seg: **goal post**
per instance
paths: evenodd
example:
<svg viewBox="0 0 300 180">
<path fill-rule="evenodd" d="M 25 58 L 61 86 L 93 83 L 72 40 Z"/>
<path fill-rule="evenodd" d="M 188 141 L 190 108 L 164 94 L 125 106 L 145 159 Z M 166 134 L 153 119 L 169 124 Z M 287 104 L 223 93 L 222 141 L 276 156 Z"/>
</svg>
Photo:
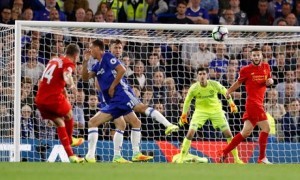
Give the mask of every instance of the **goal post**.
<svg viewBox="0 0 300 180">
<path fill-rule="evenodd" d="M 238 63 L 247 59 L 248 50 L 242 50 L 252 47 L 261 47 L 266 44 L 272 47 L 270 51 L 263 52 L 272 56 L 264 58 L 276 62 L 278 54 L 283 54 L 285 59 L 292 59 L 296 78 L 296 70 L 300 68 L 298 57 L 300 41 L 300 27 L 276 26 L 227 26 L 230 36 L 222 43 L 215 42 L 210 36 L 210 32 L 216 25 L 141 24 L 121 23 L 88 23 L 66 22 L 16 21 L 14 28 L 14 101 L 12 110 L 14 119 L 13 130 L 14 134 L 10 143 L 13 147 L 9 158 L 16 162 L 24 161 L 65 161 L 66 157 L 55 135 L 55 129 L 51 123 L 41 120 L 32 102 L 36 89 L 38 77 L 31 77 L 32 84 L 30 96 L 23 92 L 22 82 L 25 77 L 40 74 L 29 70 L 30 66 L 24 65 L 38 43 L 37 60 L 41 65 L 36 72 L 44 68 L 50 57 L 61 55 L 61 50 L 69 43 L 76 43 L 80 44 L 81 51 L 88 48 L 87 44 L 92 39 L 98 38 L 104 40 L 108 48 L 111 40 L 120 39 L 123 43 L 124 50 L 130 59 L 128 66 L 134 73 L 139 61 L 144 65 L 144 72 L 147 82 L 141 87 L 134 83 L 135 92 L 140 94 L 141 100 L 159 110 L 172 122 L 176 124 L 180 115 L 186 89 L 195 80 L 194 71 L 199 64 L 210 67 L 215 75 L 210 77 L 222 83 L 230 81 L 223 79 L 229 70 L 229 62 Z M 179 147 L 189 126 L 181 127 L 179 132 L 167 137 L 163 134 L 164 126 L 143 116 L 138 114 L 142 124 L 142 133 L 141 150 L 145 153 L 154 155 L 154 162 L 171 162 L 173 156 L 179 152 Z M 280 112 L 268 112 L 275 116 L 272 125 L 276 131 L 275 135 L 276 143 L 270 139 L 267 154 L 270 161 L 277 163 L 299 163 L 300 149 L 299 134 L 292 138 L 292 143 L 287 140 L 282 120 L 283 115 L 277 117 Z M 207 157 L 211 163 L 216 161 L 216 151 L 226 145 L 226 140 L 219 131 L 214 129 L 211 123 L 207 123 L 194 137 L 190 152 L 195 155 Z M 97 153 L 100 161 L 111 161 L 113 153 L 111 133 L 113 128 L 108 122 L 105 126 L 100 126 L 98 131 L 102 133 L 97 146 Z M 256 162 L 258 152 L 257 129 L 249 138 L 238 147 L 241 158 L 248 163 Z M 232 133 L 237 134 L 241 128 L 241 118 L 244 108 L 246 94 L 242 90 L 233 97 L 241 112 L 237 115 L 226 114 Z M 92 94 L 90 90 L 94 88 L 91 82 L 87 85 L 80 82 L 80 89 L 83 89 L 84 102 L 80 102 L 80 97 L 73 97 L 78 104 L 82 103 L 86 123 L 88 115 L 95 112 L 89 99 Z M 122 150 L 122 154 L 126 159 L 130 159 L 132 154 L 130 139 L 130 129 L 129 124 L 124 134 L 125 138 Z M 209 63 L 214 59 L 219 57 L 218 52 L 223 49 L 222 57 L 228 61 L 226 66 L 213 68 Z M 26 121 L 26 132 L 24 128 L 22 111 L 27 104 L 31 110 L 32 122 Z M 159 53 L 160 68 L 156 69 L 151 67 L 150 56 Z M 211 59 L 199 55 L 199 44 L 205 44 L 205 51 L 210 54 Z M 82 156 L 87 152 L 87 142 L 81 147 L 75 148 L 75 152 Z M 75 132 L 80 136 L 87 137 L 87 127 L 83 128 L 76 127 Z M 163 82 L 154 82 L 156 77 L 155 71 L 163 71 Z M 136 83 L 142 79 L 129 79 L 134 76 L 128 76 L 129 82 Z M 236 74 L 242 65 L 233 65 L 237 69 L 232 69 Z M 31 39 L 33 37 L 32 32 L 36 32 L 37 43 Z M 147 99 L 146 93 L 152 93 L 152 98 Z M 227 104 L 223 103 L 223 109 L 227 111 Z M 77 65 L 81 66 L 82 56 Z M 291 46 L 294 52 L 292 56 L 290 50 Z M 32 125 L 34 133 L 29 132 Z M 284 93 L 279 91 L 279 97 Z M 285 100 L 282 104 L 288 106 Z M 280 82 L 286 81 L 282 78 Z M 158 46 L 159 50 L 155 51 Z"/>
</svg>

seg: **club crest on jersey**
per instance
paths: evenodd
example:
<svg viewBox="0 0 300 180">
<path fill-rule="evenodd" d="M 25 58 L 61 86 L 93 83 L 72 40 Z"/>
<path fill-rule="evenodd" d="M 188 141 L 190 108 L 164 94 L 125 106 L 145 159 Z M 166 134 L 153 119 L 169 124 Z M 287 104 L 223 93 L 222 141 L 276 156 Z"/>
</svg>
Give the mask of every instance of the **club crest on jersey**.
<svg viewBox="0 0 300 180">
<path fill-rule="evenodd" d="M 118 59 L 112 58 L 110 61 L 111 64 L 116 64 L 117 60 Z"/>
</svg>

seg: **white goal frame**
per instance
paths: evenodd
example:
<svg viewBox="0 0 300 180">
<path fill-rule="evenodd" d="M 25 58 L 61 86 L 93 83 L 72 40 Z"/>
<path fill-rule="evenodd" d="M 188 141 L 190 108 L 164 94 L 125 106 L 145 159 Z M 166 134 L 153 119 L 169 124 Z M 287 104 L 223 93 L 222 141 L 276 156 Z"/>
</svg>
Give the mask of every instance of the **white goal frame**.
<svg viewBox="0 0 300 180">
<path fill-rule="evenodd" d="M 14 162 L 20 162 L 21 153 L 20 148 L 20 131 L 21 123 L 19 119 L 21 119 L 21 111 L 19 110 L 21 106 L 21 101 L 20 103 L 21 95 L 21 37 L 22 27 L 24 26 L 39 27 L 43 28 L 52 27 L 62 27 L 66 28 L 70 27 L 77 28 L 83 28 L 124 29 L 141 29 L 150 30 L 148 29 L 164 30 L 199 31 L 211 31 L 217 25 L 191 25 L 181 24 L 183 25 L 175 24 L 142 24 L 120 23 L 104 23 L 80 22 L 65 22 L 53 21 L 49 22 L 41 21 L 21 21 L 17 20 L 15 24 L 15 59 L 14 66 L 15 70 L 14 101 L 14 143 L 13 158 L 12 158 Z M 231 25 L 227 27 L 229 31 L 258 32 L 283 32 L 300 33 L 300 27 L 282 26 L 235 26 Z"/>
</svg>

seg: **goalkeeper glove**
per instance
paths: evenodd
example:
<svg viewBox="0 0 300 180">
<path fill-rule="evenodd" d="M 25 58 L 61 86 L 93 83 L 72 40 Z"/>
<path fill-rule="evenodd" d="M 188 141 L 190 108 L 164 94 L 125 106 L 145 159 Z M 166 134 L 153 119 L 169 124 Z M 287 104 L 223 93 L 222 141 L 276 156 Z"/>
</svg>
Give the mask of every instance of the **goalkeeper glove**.
<svg viewBox="0 0 300 180">
<path fill-rule="evenodd" d="M 238 109 L 234 102 L 231 102 L 229 103 L 230 107 L 231 113 L 237 113 L 238 111 Z"/>
<path fill-rule="evenodd" d="M 179 121 L 179 125 L 182 126 L 187 123 L 188 123 L 187 116 L 187 114 L 182 114 Z"/>
</svg>

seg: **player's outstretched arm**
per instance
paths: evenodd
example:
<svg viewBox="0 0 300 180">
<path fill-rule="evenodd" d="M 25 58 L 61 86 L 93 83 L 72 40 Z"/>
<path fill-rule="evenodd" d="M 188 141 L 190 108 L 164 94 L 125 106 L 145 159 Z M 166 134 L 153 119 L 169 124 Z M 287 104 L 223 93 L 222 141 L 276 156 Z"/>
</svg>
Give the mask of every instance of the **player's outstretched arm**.
<svg viewBox="0 0 300 180">
<path fill-rule="evenodd" d="M 240 87 L 242 83 L 243 82 L 241 82 L 237 80 L 227 91 L 226 93 L 226 97 L 227 99 L 231 98 L 230 94 Z"/>
</svg>

